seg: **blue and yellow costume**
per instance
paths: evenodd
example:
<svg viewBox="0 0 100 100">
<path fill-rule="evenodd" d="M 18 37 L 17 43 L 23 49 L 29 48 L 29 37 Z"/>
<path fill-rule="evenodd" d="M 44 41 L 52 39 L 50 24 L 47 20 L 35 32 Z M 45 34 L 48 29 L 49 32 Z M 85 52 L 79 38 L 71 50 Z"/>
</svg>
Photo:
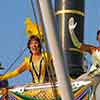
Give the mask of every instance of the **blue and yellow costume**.
<svg viewBox="0 0 100 100">
<path fill-rule="evenodd" d="M 25 61 L 27 69 L 31 72 L 33 79 L 33 83 L 41 83 L 49 81 L 47 69 L 48 66 L 45 60 L 44 54 L 42 52 L 42 57 L 40 59 L 38 64 L 36 65 L 32 62 L 31 57 L 26 57 L 24 61 Z"/>
<path fill-rule="evenodd" d="M 33 61 L 32 63 L 32 58 L 31 56 L 27 57 L 26 56 L 22 64 L 14 71 L 8 73 L 4 75 L 0 76 L 0 80 L 8 80 L 6 79 L 14 77 L 27 70 L 29 70 L 31 72 L 33 79 L 33 83 L 41 83 L 49 81 L 49 78 L 47 70 L 48 65 L 48 61 L 47 52 L 42 52 L 41 54 L 41 58 L 39 60 L 37 64 L 36 65 Z M 33 24 L 31 20 L 28 18 L 27 18 L 25 22 L 26 26 L 26 33 L 29 33 L 27 34 L 29 38 L 33 35 L 38 37 L 38 38 L 43 40 L 43 34 L 40 30 L 40 33 L 38 29 L 40 29 L 38 25 L 37 24 Z"/>
<path fill-rule="evenodd" d="M 4 75 L 0 76 L 0 80 L 6 80 L 6 79 L 14 77 L 27 70 L 29 70 L 31 72 L 33 79 L 33 83 L 41 83 L 49 81 L 48 77 L 47 68 L 48 66 L 45 60 L 45 59 L 44 55 L 47 53 L 43 54 L 45 53 L 42 53 L 42 56 L 38 64 L 37 65 L 33 65 L 35 64 L 31 61 L 31 57 L 25 57 L 25 59 L 23 63 L 23 66 L 19 67 L 14 71 L 8 73 Z"/>
</svg>

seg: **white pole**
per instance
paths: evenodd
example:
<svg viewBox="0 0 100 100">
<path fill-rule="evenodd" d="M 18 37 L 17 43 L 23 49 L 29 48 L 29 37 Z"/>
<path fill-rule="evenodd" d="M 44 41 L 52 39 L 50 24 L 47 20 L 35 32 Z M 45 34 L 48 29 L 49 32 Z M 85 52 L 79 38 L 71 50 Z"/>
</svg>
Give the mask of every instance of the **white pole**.
<svg viewBox="0 0 100 100">
<path fill-rule="evenodd" d="M 73 96 L 71 90 L 71 86 L 69 81 L 68 76 L 65 76 L 64 67 L 64 63 L 63 63 L 64 61 L 61 55 L 61 52 L 58 47 L 55 34 L 56 30 L 55 32 L 55 24 L 53 19 L 54 19 L 51 5 L 50 0 L 39 0 L 39 2 L 41 10 L 44 23 L 46 32 L 46 36 L 48 41 L 48 46 L 49 44 L 51 54 L 52 54 L 54 65 L 57 78 L 58 83 L 62 85 L 59 86 L 60 93 L 62 100 L 73 100 Z"/>
</svg>

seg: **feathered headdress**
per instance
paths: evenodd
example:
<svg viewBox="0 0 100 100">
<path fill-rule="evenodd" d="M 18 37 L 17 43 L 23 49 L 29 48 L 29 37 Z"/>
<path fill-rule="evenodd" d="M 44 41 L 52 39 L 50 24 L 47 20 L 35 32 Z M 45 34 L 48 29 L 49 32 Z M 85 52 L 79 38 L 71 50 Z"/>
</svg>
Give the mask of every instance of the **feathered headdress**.
<svg viewBox="0 0 100 100">
<path fill-rule="evenodd" d="M 29 38 L 34 35 L 35 37 L 36 35 L 39 39 L 44 40 L 44 35 L 41 28 L 40 27 L 40 26 L 32 22 L 32 21 L 28 16 L 25 21 L 26 29 L 25 30 L 27 34 L 28 38 Z"/>
</svg>

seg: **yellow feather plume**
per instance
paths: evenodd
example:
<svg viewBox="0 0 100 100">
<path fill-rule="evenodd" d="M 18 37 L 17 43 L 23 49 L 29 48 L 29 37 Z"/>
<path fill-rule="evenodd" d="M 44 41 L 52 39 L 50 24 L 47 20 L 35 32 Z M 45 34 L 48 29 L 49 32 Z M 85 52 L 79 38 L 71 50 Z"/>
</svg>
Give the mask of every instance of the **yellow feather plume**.
<svg viewBox="0 0 100 100">
<path fill-rule="evenodd" d="M 44 35 L 39 25 L 36 24 L 32 22 L 32 21 L 28 16 L 25 21 L 26 29 L 25 30 L 27 34 L 28 38 L 29 38 L 33 35 L 38 37 L 39 39 L 43 40 L 44 39 Z"/>
</svg>

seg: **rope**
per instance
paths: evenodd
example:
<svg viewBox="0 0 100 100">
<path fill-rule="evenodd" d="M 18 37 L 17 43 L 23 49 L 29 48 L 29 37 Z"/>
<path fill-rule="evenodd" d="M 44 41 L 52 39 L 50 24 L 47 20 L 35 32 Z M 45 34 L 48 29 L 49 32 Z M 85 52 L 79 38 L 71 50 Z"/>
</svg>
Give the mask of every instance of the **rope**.
<svg viewBox="0 0 100 100">
<path fill-rule="evenodd" d="M 15 57 L 17 58 L 13 61 L 5 72 L 4 74 L 6 74 L 13 66 L 23 54 L 24 52 L 27 48 L 24 48 L 22 52 L 20 53 L 18 57 Z"/>
<path fill-rule="evenodd" d="M 54 71 L 52 67 L 53 67 L 50 60 L 52 59 L 49 60 L 50 65 L 48 65 L 48 62 L 46 62 L 47 64 L 46 65 L 51 66 L 49 68 L 47 67 L 48 72 L 51 84 L 53 84 L 54 87 L 52 87 L 54 93 L 55 99 L 56 100 L 57 100 L 57 92 L 55 84 L 54 80 L 55 82 L 55 78 L 53 74 L 54 72 Z M 36 22 L 37 25 L 38 23 L 35 10 L 33 0 L 31 0 L 31 5 L 33 10 L 34 18 Z M 40 23 L 43 25 L 41 25 L 44 30 L 43 23 L 41 16 L 40 8 L 38 0 L 36 0 L 37 6 L 39 12 L 39 16 L 42 22 Z M 40 31 L 39 27 L 37 27 L 39 35 L 40 35 Z M 47 51 L 48 49 L 48 47 L 46 42 L 45 43 Z M 48 51 L 47 53 L 50 59 L 49 53 L 50 54 Z M 43 51 L 45 51 L 44 47 L 43 46 Z M 44 55 L 45 59 L 46 59 L 45 53 Z M 41 38 L 40 41 L 42 44 Z M 44 40 L 46 41 L 46 39 Z"/>
</svg>

